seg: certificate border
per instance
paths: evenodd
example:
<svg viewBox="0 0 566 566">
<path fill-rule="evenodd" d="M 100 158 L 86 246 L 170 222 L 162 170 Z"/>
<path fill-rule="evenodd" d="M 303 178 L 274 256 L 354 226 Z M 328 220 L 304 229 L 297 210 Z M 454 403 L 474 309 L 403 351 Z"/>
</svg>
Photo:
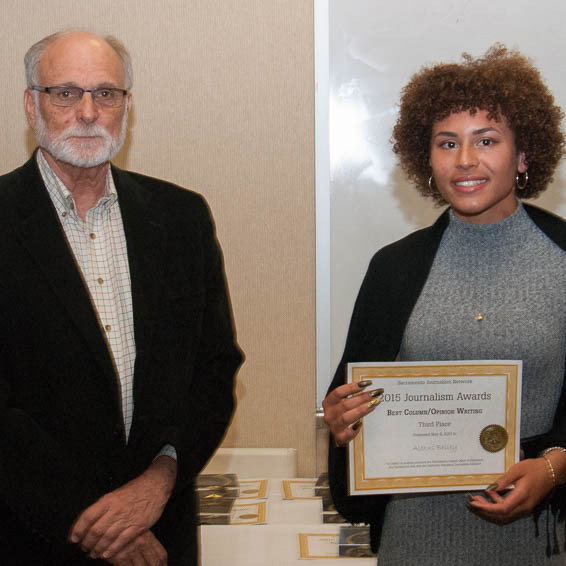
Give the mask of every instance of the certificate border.
<svg viewBox="0 0 566 566">
<path fill-rule="evenodd" d="M 500 375 L 506 377 L 506 394 L 505 427 L 508 432 L 509 437 L 504 454 L 504 466 L 506 470 L 517 461 L 518 446 L 517 437 L 517 410 L 520 362 L 490 362 L 483 364 L 476 362 L 464 363 L 460 362 L 404 364 L 402 362 L 383 364 L 347 364 L 352 382 L 382 378 L 442 378 L 471 376 L 476 377 Z M 454 489 L 490 484 L 502 474 L 461 474 L 379 477 L 368 477 L 365 470 L 364 447 L 364 430 L 363 422 L 360 431 L 353 441 L 353 462 L 354 488 L 355 492 L 371 491 L 398 492 L 405 489 L 413 491 L 427 491 L 435 488 Z"/>
<path fill-rule="evenodd" d="M 310 555 L 309 538 L 327 537 L 332 536 L 337 538 L 336 544 L 338 550 L 339 542 L 339 533 L 298 533 L 299 540 L 300 558 L 313 559 L 324 559 L 345 558 L 338 555 L 340 554 L 332 555 Z"/>
<path fill-rule="evenodd" d="M 321 499 L 321 496 L 303 497 L 293 495 L 293 490 L 292 486 L 299 484 L 311 484 L 313 488 L 313 493 L 316 486 L 316 479 L 308 480 L 292 480 L 282 480 L 283 494 L 283 499 L 288 500 L 314 500 Z"/>
</svg>

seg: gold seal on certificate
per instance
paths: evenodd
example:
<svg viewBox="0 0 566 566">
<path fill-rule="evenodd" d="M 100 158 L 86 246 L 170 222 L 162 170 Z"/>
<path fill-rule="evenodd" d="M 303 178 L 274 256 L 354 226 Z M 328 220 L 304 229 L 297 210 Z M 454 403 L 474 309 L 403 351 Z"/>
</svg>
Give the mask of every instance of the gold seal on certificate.
<svg viewBox="0 0 566 566">
<path fill-rule="evenodd" d="M 479 361 L 409 362 L 369 362 L 348 364 L 348 382 L 371 381 L 366 391 L 383 388 L 382 403 L 363 419 L 363 425 L 349 447 L 349 494 L 354 495 L 448 491 L 483 489 L 492 483 L 512 465 L 519 461 L 522 362 L 513 360 L 483 360 Z"/>
<path fill-rule="evenodd" d="M 485 427 L 480 434 L 480 443 L 484 449 L 490 452 L 497 452 L 503 449 L 506 445 L 508 441 L 508 433 L 502 426 L 493 424 Z"/>
</svg>

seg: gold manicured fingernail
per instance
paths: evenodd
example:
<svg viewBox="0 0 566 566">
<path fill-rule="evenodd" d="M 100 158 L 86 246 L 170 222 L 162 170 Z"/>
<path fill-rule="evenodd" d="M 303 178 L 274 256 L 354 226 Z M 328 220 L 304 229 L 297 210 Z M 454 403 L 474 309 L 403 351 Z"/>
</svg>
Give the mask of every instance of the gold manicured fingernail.
<svg viewBox="0 0 566 566">
<path fill-rule="evenodd" d="M 376 407 L 376 406 L 380 404 L 382 399 L 379 397 L 372 400 L 367 403 L 367 408 L 371 409 Z"/>
<path fill-rule="evenodd" d="M 360 426 L 362 422 L 360 418 L 359 420 L 355 422 L 352 426 L 353 431 L 354 430 L 357 430 Z"/>
<path fill-rule="evenodd" d="M 384 389 L 382 388 L 378 388 L 380 389 L 373 390 L 369 392 L 368 392 L 371 398 L 374 398 L 383 395 Z"/>
<path fill-rule="evenodd" d="M 491 484 L 485 489 L 486 493 L 488 491 L 495 491 L 499 489 L 499 487 L 497 483 L 495 482 Z"/>
<path fill-rule="evenodd" d="M 370 385 L 371 385 L 372 382 L 369 380 L 366 380 L 358 382 L 358 387 L 361 389 L 366 387 Z"/>
</svg>

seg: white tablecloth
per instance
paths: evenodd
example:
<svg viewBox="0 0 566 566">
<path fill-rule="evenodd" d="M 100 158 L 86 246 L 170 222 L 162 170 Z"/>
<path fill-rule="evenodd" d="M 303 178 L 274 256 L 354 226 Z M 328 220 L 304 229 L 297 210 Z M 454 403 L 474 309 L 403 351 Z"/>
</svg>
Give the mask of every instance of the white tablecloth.
<svg viewBox="0 0 566 566">
<path fill-rule="evenodd" d="M 322 508 L 321 499 L 307 500 L 282 500 L 282 479 L 269 479 L 269 486 L 267 525 L 204 525 L 200 528 L 201 546 L 201 566 L 281 566 L 313 564 L 323 564 L 327 566 L 376 566 L 376 558 L 347 558 L 303 560 L 299 558 L 299 533 L 320 534 L 339 532 L 340 524 L 322 524 Z M 258 500 L 237 500 L 241 503 Z"/>
</svg>

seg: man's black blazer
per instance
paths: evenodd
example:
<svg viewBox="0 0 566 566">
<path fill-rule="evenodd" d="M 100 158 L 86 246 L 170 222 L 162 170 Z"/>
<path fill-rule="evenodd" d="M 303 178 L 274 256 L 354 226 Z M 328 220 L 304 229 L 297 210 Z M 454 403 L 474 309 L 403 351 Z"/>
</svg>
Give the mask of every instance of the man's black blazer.
<svg viewBox="0 0 566 566">
<path fill-rule="evenodd" d="M 65 542 L 69 529 L 80 512 L 103 495 L 140 474 L 166 443 L 175 446 L 179 458 L 176 489 L 154 531 L 169 553 L 169 566 L 194 563 L 196 550 L 195 510 L 192 481 L 222 439 L 233 410 L 233 378 L 242 358 L 235 341 L 220 252 L 207 206 L 199 195 L 156 179 L 112 168 L 124 224 L 131 278 L 136 348 L 133 421 L 128 444 L 125 440 L 117 378 L 97 316 L 33 157 L 24 166 L 0 178 L 0 564 L 5 565 L 82 564 L 83 553 Z"/>
</svg>

